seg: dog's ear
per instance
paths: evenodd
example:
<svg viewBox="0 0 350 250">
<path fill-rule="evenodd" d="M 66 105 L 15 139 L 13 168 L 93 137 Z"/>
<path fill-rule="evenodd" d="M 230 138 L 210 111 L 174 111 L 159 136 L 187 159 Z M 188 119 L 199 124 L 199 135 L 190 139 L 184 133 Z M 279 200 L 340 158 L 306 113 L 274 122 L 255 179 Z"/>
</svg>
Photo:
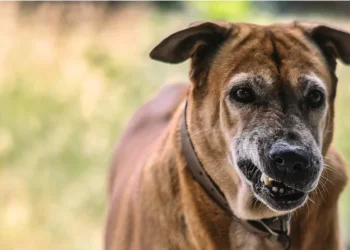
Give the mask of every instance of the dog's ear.
<svg viewBox="0 0 350 250">
<path fill-rule="evenodd" d="M 209 70 L 209 61 L 215 53 L 219 47 L 231 33 L 233 25 L 232 23 L 224 22 L 197 22 L 192 24 L 187 28 L 171 35 L 165 39 L 151 51 L 150 56 L 153 59 L 169 63 L 180 63 L 190 58 L 191 60 L 190 78 L 196 88 L 200 90 L 202 86 L 206 86 L 207 78 Z"/>
<path fill-rule="evenodd" d="M 350 64 L 350 33 L 339 30 L 325 25 L 314 23 L 300 22 L 296 22 L 296 25 L 300 27 L 309 34 L 312 38 L 318 45 L 321 49 L 326 57 L 332 68 L 335 69 L 336 63 L 336 59 L 338 58 L 346 64 Z"/>
<path fill-rule="evenodd" d="M 223 42 L 228 35 L 231 29 L 231 24 L 227 22 L 197 22 L 192 24 L 187 28 L 183 30 L 177 32 L 173 34 L 166 38 L 151 51 L 150 56 L 152 59 L 157 60 L 168 63 L 180 63 L 190 58 L 192 58 L 205 48 L 211 47 L 212 49 L 218 46 L 222 42 Z"/>
</svg>

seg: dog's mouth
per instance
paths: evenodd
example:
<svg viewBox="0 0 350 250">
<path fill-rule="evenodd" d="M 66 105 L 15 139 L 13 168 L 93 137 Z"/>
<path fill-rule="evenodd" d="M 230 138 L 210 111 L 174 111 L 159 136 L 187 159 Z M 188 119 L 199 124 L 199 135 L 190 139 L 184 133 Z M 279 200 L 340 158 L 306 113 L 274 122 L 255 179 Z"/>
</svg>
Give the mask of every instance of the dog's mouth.
<svg viewBox="0 0 350 250">
<path fill-rule="evenodd" d="M 302 205 L 306 200 L 309 194 L 286 185 L 284 182 L 275 180 L 268 176 L 255 166 L 252 164 L 248 171 L 242 171 L 246 177 L 251 185 L 254 193 L 257 198 L 264 203 L 274 210 L 281 211 L 289 211 L 294 209 Z"/>
</svg>

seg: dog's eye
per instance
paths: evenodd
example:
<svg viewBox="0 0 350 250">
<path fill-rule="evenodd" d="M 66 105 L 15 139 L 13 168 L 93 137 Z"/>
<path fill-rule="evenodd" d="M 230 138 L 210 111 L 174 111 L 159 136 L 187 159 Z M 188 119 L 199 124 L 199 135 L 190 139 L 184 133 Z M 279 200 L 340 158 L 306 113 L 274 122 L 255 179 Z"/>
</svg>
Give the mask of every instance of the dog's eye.
<svg viewBox="0 0 350 250">
<path fill-rule="evenodd" d="M 307 99 L 308 103 L 311 108 L 317 108 L 321 106 L 323 104 L 324 100 L 324 95 L 321 91 L 317 90 L 311 90 L 307 96 Z"/>
<path fill-rule="evenodd" d="M 253 102 L 255 99 L 255 97 L 252 90 L 250 88 L 246 87 L 240 87 L 242 88 L 233 89 L 230 94 L 230 97 L 235 100 L 242 103 L 246 103 Z"/>
</svg>

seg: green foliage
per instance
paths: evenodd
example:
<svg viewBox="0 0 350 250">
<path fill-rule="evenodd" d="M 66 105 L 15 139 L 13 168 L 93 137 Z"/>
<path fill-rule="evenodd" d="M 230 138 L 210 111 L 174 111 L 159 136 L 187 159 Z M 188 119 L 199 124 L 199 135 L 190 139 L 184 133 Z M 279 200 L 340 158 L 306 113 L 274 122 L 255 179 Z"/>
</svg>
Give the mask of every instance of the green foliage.
<svg viewBox="0 0 350 250">
<path fill-rule="evenodd" d="M 190 6 L 192 6 L 200 11 L 201 16 L 203 16 L 203 19 L 215 20 L 219 20 L 240 21 L 245 20 L 251 16 L 253 10 L 252 7 L 252 3 L 248 1 L 220 2 L 222 1 L 193 1 L 195 2 L 190 2 Z"/>
</svg>

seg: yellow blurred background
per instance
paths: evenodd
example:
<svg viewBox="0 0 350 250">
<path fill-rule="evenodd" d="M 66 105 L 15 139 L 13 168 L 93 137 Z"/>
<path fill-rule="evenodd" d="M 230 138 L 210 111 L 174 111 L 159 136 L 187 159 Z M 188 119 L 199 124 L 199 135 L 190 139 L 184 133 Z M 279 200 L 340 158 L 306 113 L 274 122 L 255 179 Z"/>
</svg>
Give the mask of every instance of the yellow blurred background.
<svg viewBox="0 0 350 250">
<path fill-rule="evenodd" d="M 58 3 L 22 3 L 0 2 L 0 250 L 37 249 L 63 250 L 102 249 L 103 226 L 106 213 L 106 182 L 111 153 L 126 122 L 137 108 L 154 94 L 165 83 L 187 80 L 188 64 L 168 65 L 150 60 L 147 54 L 161 39 L 194 21 L 206 19 L 222 19 L 267 24 L 275 22 L 287 22 L 296 19 L 319 21 L 350 31 L 350 4 L 331 2 L 330 8 L 327 4 L 296 3 L 230 2 L 106 3 Z M 338 88 L 335 144 L 350 162 L 350 122 L 349 111 L 350 89 L 350 68 L 339 64 L 338 70 L 339 84 Z M 350 219 L 350 192 L 348 188 L 341 198 L 341 213 L 343 233 L 349 243 Z"/>
</svg>

